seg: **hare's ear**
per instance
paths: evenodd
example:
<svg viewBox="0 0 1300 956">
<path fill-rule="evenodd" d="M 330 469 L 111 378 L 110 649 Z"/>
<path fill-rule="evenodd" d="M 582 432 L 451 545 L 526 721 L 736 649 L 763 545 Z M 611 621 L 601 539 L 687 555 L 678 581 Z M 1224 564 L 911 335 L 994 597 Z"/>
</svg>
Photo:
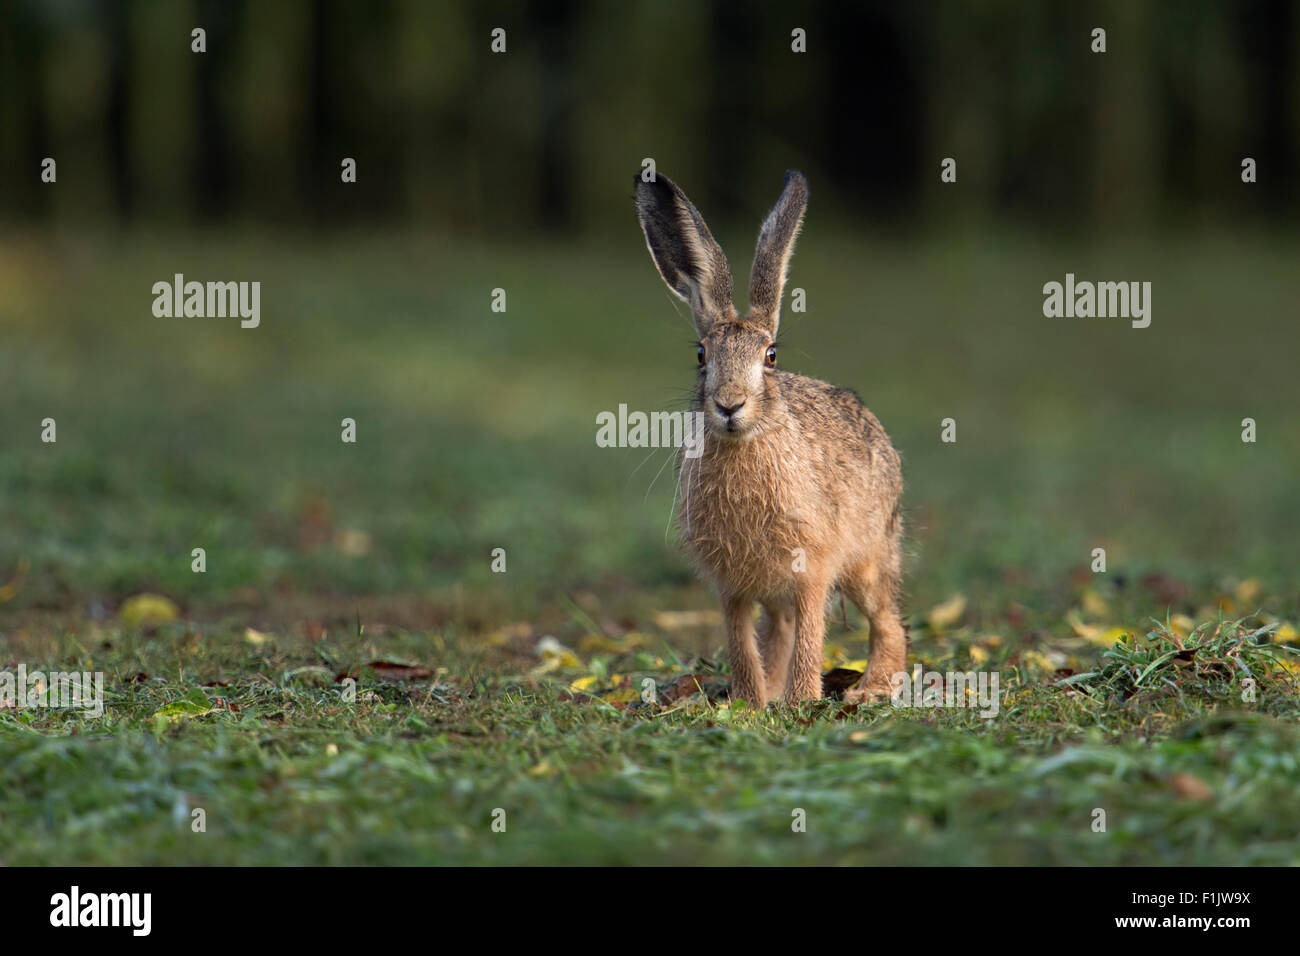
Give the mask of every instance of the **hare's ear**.
<svg viewBox="0 0 1300 956">
<path fill-rule="evenodd" d="M 808 197 L 808 187 L 804 176 L 796 170 L 787 171 L 782 195 L 764 222 L 760 231 L 750 279 L 749 303 L 752 320 L 765 325 L 774 337 L 779 323 L 781 301 L 790 258 L 800 229 Z"/>
<path fill-rule="evenodd" d="M 724 254 L 710 233 L 702 217 L 682 191 L 665 176 L 656 173 L 655 181 L 645 182 L 639 173 L 635 181 L 636 210 L 650 252 L 658 270 L 671 290 L 690 305 L 698 332 L 703 336 L 713 324 L 734 315 L 732 276 Z"/>
</svg>

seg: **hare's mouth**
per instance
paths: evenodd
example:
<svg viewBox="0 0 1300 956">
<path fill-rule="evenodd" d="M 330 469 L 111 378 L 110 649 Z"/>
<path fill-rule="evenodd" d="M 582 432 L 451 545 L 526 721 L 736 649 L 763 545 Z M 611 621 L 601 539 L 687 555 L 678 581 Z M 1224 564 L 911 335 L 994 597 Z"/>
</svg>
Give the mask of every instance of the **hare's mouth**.
<svg viewBox="0 0 1300 956">
<path fill-rule="evenodd" d="M 735 416 L 728 418 L 720 416 L 710 416 L 710 431 L 716 436 L 724 440 L 738 442 L 748 440 L 752 435 L 753 430 L 750 420 L 746 418 L 742 419 Z"/>
</svg>

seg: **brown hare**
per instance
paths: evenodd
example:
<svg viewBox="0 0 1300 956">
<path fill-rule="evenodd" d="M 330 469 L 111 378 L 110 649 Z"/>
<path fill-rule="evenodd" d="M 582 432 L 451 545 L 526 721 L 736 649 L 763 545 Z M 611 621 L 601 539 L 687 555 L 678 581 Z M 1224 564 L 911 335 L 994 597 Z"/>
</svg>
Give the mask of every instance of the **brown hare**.
<svg viewBox="0 0 1300 956">
<path fill-rule="evenodd" d="M 703 414 L 706 427 L 697 458 L 679 452 L 677 514 L 683 540 L 702 573 L 718 587 L 725 619 L 733 695 L 759 707 L 774 699 L 792 702 L 820 698 L 826 603 L 833 587 L 845 593 L 871 622 L 868 671 L 846 695 L 851 701 L 889 696 L 891 675 L 904 670 L 908 641 L 897 610 L 901 571 L 901 461 L 880 423 L 853 392 L 783 370 L 777 364 L 776 336 L 787 268 L 807 203 L 808 186 L 801 172 L 790 171 L 778 202 L 760 229 L 750 280 L 748 315 L 739 316 L 732 302 L 733 284 L 727 260 L 698 211 L 679 188 L 662 174 L 647 182 L 638 174 L 635 183 L 636 209 L 654 264 L 671 290 L 690 305 L 698 333 L 698 375 L 692 409 Z M 764 610 L 756 639 L 753 610 L 756 601 Z"/>
</svg>

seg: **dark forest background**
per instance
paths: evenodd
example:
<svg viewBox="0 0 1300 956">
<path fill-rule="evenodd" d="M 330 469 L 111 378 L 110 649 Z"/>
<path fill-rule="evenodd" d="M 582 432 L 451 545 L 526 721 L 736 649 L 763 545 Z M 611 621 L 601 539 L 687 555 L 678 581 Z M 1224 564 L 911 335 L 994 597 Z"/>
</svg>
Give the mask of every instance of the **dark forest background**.
<svg viewBox="0 0 1300 956">
<path fill-rule="evenodd" d="M 1295 220 L 1300 204 L 1300 5 L 1290 0 L 1176 0 L 1098 3 L 648 2 L 449 3 L 418 0 L 197 0 L 6 0 L 0 35 L 0 214 L 9 219 L 321 225 L 370 221 L 489 235 L 617 230 L 627 226 L 627 180 L 645 155 L 712 203 L 712 216 L 750 215 L 756 194 L 768 198 L 775 169 L 800 165 L 817 186 L 821 208 L 893 228 L 1000 218 L 1052 229 L 1178 228 L 1240 219 Z M 37 175 L 43 156 L 59 160 L 59 189 L 43 189 Z M 960 189 L 945 191 L 938 174 L 941 157 L 957 158 Z M 348 155 L 360 164 L 357 187 L 339 190 L 339 162 Z M 1264 189 L 1241 189 L 1240 162 L 1255 157 Z M 1108 53 L 1091 53 L 1091 29 L 1106 28 Z M 507 29 L 507 53 L 490 52 L 490 31 Z M 207 53 L 191 53 L 190 30 L 207 30 Z M 792 54 L 790 31 L 806 29 L 808 53 Z"/>
</svg>

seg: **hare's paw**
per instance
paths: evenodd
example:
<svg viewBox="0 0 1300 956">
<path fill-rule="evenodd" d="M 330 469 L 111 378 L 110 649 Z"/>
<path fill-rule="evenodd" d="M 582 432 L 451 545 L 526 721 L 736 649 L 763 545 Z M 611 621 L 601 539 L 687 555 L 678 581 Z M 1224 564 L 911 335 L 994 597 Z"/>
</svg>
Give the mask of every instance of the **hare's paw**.
<svg viewBox="0 0 1300 956">
<path fill-rule="evenodd" d="M 768 702 L 765 687 L 759 684 L 733 680 L 729 693 L 729 699 L 733 702 L 744 699 L 749 707 L 762 710 Z"/>
<path fill-rule="evenodd" d="M 888 681 L 881 680 L 869 681 L 865 678 L 854 686 L 846 690 L 843 698 L 846 703 L 874 703 L 887 701 L 891 698 L 892 688 Z"/>
</svg>

